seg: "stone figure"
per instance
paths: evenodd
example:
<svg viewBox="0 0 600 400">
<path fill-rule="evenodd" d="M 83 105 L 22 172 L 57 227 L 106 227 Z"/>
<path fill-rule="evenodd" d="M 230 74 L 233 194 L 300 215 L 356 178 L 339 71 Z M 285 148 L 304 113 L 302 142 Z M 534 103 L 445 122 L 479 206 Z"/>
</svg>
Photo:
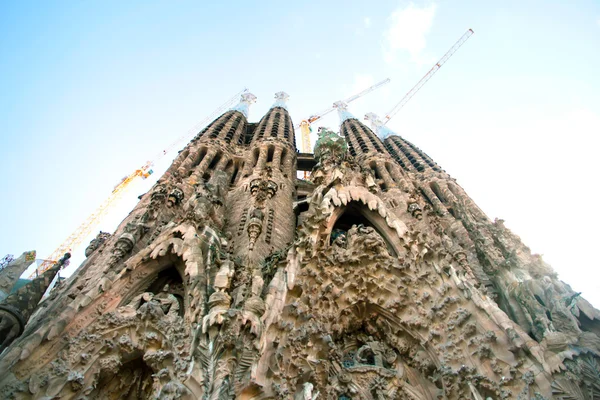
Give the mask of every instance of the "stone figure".
<svg viewBox="0 0 600 400">
<path fill-rule="evenodd" d="M 88 257 L 100 247 L 107 240 L 112 236 L 109 233 L 100 231 L 96 238 L 92 239 L 89 244 L 87 248 L 86 246 L 85 252 L 85 256 Z"/>
<path fill-rule="evenodd" d="M 137 313 L 143 316 L 154 316 L 159 318 L 165 316 L 169 319 L 176 319 L 179 315 L 180 305 L 178 299 L 173 294 L 169 292 L 170 286 L 166 283 L 159 293 L 155 294 L 151 292 L 145 292 L 135 297 L 127 306 L 137 311 Z"/>
<path fill-rule="evenodd" d="M 248 119 L 249 93 L 245 93 L 245 101 L 214 119 L 180 152 L 167 172 L 121 223 L 113 238 L 99 236 L 87 247 L 88 260 L 40 303 L 46 289 L 68 257 L 0 302 L 0 399 L 65 399 L 136 398 L 222 400 L 226 399 L 345 400 L 421 399 L 588 400 L 600 397 L 600 312 L 566 284 L 499 221 L 493 222 L 483 214 L 454 179 L 417 147 L 381 124 L 373 131 L 340 106 L 340 134 L 322 129 L 313 154 L 297 154 L 295 125 L 285 106 L 286 95 L 278 95 L 276 104 L 256 124 Z M 594 253 L 585 248 L 574 250 L 589 253 L 593 265 Z M 298 169 L 306 169 L 305 179 L 299 179 Z M 7 293 L 11 289 L 0 281 L 0 289 Z"/>
</svg>

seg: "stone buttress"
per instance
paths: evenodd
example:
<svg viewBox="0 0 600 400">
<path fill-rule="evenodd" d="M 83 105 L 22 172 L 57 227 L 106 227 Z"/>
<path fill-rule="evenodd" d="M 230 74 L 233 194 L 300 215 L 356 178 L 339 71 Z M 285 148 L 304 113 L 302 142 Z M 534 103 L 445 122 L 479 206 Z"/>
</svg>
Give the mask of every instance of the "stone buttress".
<svg viewBox="0 0 600 400">
<path fill-rule="evenodd" d="M 283 249 L 294 240 L 294 220 L 292 208 L 296 176 L 296 152 L 293 125 L 285 105 L 288 95 L 280 91 L 276 96 L 276 102 L 253 130 L 245 156 L 244 166 L 239 183 L 228 195 L 229 216 L 229 229 L 233 236 L 234 248 L 234 256 L 246 258 L 250 264 L 257 263 L 271 253 Z"/>
</svg>

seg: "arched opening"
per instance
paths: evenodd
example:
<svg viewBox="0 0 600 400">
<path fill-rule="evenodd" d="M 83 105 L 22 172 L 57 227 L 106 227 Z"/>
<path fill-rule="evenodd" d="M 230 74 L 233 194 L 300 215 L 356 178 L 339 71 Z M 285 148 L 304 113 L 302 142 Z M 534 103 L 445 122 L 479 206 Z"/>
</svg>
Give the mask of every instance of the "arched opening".
<svg viewBox="0 0 600 400">
<path fill-rule="evenodd" d="M 357 303 L 350 308 L 342 311 L 337 324 L 343 326 L 341 330 L 332 334 L 331 338 L 342 353 L 340 362 L 341 371 L 351 375 L 360 374 L 366 378 L 365 387 L 371 387 L 368 381 L 376 377 L 367 378 L 364 372 L 386 370 L 391 372 L 396 371 L 405 376 L 404 387 L 414 394 L 414 398 L 432 399 L 438 396 L 431 396 L 439 390 L 444 391 L 443 381 L 440 388 L 436 389 L 437 376 L 441 365 L 431 344 L 424 344 L 424 338 L 405 324 L 392 312 L 372 303 Z M 345 392 L 336 399 L 347 399 L 351 398 L 349 393 Z M 372 393 L 372 398 L 380 398 Z"/>
<path fill-rule="evenodd" d="M 338 229 L 345 231 L 347 231 L 354 225 L 361 225 L 373 227 L 369 220 L 364 217 L 360 212 L 357 207 L 348 207 L 342 215 L 336 222 L 334 226 L 333 230 Z"/>
<path fill-rule="evenodd" d="M 284 161 L 287 154 L 287 150 L 284 148 L 283 147 L 281 154 L 279 162 L 279 165 L 280 171 L 284 172 Z"/>
<path fill-rule="evenodd" d="M 210 163 L 208 167 L 209 170 L 213 170 L 217 165 L 220 160 L 222 155 L 221 152 L 217 152 Z"/>
<path fill-rule="evenodd" d="M 154 381 L 153 377 L 154 371 L 144 362 L 141 354 L 137 354 L 135 358 L 129 361 L 121 360 L 124 362 L 116 374 L 105 372 L 101 373 L 100 378 L 93 391 L 89 394 L 88 398 L 99 399 L 109 399 L 116 398 L 128 400 L 147 399 L 153 399 L 153 385 Z"/>
<path fill-rule="evenodd" d="M 179 152 L 179 154 L 177 158 L 178 162 L 179 163 L 180 163 L 185 160 L 188 156 L 190 151 L 189 152 L 189 148 L 187 148 L 184 150 Z"/>
<path fill-rule="evenodd" d="M 183 317 L 184 305 L 184 288 L 182 279 L 179 273 L 175 267 L 172 267 L 160 272 L 155 280 L 149 287 L 147 291 L 154 293 L 159 293 L 164 290 L 168 285 L 168 292 L 174 296 L 179 301 L 179 316 Z"/>
<path fill-rule="evenodd" d="M 228 159 L 224 169 L 224 172 L 228 173 L 226 174 L 231 174 L 233 171 L 234 162 L 233 159 Z"/>
<path fill-rule="evenodd" d="M 193 168 L 200 164 L 206 155 L 207 151 L 207 148 L 205 147 L 201 147 L 199 150 L 197 158 L 195 162 L 193 163 L 192 168 Z"/>
<path fill-rule="evenodd" d="M 387 186 L 385 179 L 383 179 L 383 175 L 380 168 L 382 168 L 380 164 L 376 164 L 375 166 L 376 176 L 379 182 L 380 188 L 383 190 L 381 191 L 386 191 L 388 187 Z"/>
<path fill-rule="evenodd" d="M 267 158 L 266 162 L 267 164 L 272 163 L 274 155 L 274 146 L 268 146 Z"/>
<path fill-rule="evenodd" d="M 370 164 L 370 168 L 374 174 L 376 180 L 382 179 L 381 175 L 378 170 L 375 162 L 371 162 Z"/>
<path fill-rule="evenodd" d="M 237 176 L 240 169 L 239 163 L 237 162 L 236 161 L 233 165 L 233 169 L 230 176 L 230 185 L 234 185 L 236 181 Z"/>
<path fill-rule="evenodd" d="M 158 258 L 150 264 L 148 274 L 146 278 L 131 289 L 128 294 L 122 300 L 120 305 L 131 305 L 136 302 L 136 298 L 143 293 L 152 293 L 154 298 L 158 301 L 165 314 L 169 313 L 183 317 L 185 313 L 185 286 L 182 277 L 185 273 L 185 263 L 183 259 L 175 254 L 170 252 L 166 255 Z M 175 243 L 182 240 L 180 232 L 175 232 L 171 240 Z M 134 306 L 137 308 L 141 307 L 146 300 L 142 300 Z M 173 302 L 173 296 L 177 301 L 177 303 Z M 146 265 L 140 265 L 143 269 Z"/>
<path fill-rule="evenodd" d="M 347 235 L 349 230 L 354 226 L 358 227 L 373 228 L 375 231 L 383 240 L 389 253 L 395 257 L 398 253 L 389 240 L 395 232 L 389 228 L 384 220 L 376 213 L 357 202 L 350 202 L 343 210 L 333 225 L 330 232 L 329 241 L 330 246 L 340 235 Z"/>
</svg>

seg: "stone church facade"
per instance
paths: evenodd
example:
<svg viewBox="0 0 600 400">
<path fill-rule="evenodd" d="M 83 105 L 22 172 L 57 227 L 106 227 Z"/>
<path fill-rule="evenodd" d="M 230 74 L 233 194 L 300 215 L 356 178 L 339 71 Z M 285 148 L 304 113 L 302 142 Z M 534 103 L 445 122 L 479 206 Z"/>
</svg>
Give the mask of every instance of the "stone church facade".
<svg viewBox="0 0 600 400">
<path fill-rule="evenodd" d="M 442 168 L 415 145 L 394 134 L 381 141 L 368 127 L 344 112 L 339 135 L 322 129 L 313 156 L 297 153 L 292 120 L 285 106 L 286 94 L 278 93 L 276 103 L 257 124 L 247 120 L 248 94 L 239 106 L 216 119 L 182 150 L 166 173 L 142 199 L 112 235 L 101 233 L 86 250 L 87 259 L 71 277 L 60 284 L 31 316 L 23 331 L 0 355 L 0 397 L 8 399 L 313 399 L 421 399 L 600 399 L 600 313 L 566 284 L 498 220 L 492 222 Z M 309 180 L 297 179 L 298 169 L 312 169 Z"/>
</svg>

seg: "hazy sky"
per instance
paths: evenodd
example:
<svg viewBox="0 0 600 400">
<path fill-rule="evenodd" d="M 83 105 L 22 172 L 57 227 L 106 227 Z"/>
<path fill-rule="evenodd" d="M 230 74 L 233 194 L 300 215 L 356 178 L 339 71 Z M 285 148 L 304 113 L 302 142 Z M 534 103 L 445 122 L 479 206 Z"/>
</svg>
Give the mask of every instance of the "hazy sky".
<svg viewBox="0 0 600 400">
<path fill-rule="evenodd" d="M 0 164 L 4 193 L 0 200 L 0 256 L 36 249 L 40 258 L 48 255 L 107 197 L 121 178 L 129 174 L 244 87 L 248 87 L 259 99 L 250 111 L 250 121 L 257 121 L 273 103 L 273 93 L 283 90 L 290 94 L 289 111 L 296 122 L 386 77 L 393 79 L 386 87 L 350 105 L 350 111 L 360 118 L 369 110 L 384 115 L 431 67 L 469 27 L 476 33 L 388 125 L 426 152 L 459 182 L 491 219 L 498 217 L 558 271 L 560 277 L 600 307 L 600 259 L 594 252 L 600 245 L 600 223 L 597 154 L 600 142 L 600 4 L 596 1 L 501 1 L 368 2 L 345 0 L 333 2 L 205 2 L 191 1 L 1 2 L 0 7 Z M 138 182 L 98 228 L 111 232 L 154 181 Z M 321 123 L 337 131 L 338 119 L 333 113 Z M 74 255 L 72 268 L 80 263 L 89 237 Z M 157 179 L 168 163 L 155 166 Z"/>
</svg>

